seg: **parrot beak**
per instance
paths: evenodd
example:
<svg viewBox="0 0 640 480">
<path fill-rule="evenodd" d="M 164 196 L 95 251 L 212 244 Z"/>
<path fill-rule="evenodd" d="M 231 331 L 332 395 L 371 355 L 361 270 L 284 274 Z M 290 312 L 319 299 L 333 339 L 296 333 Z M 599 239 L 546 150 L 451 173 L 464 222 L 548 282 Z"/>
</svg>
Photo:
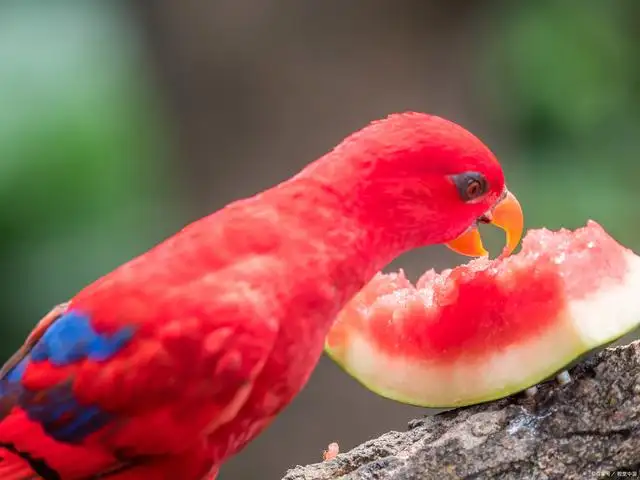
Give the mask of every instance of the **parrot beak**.
<svg viewBox="0 0 640 480">
<path fill-rule="evenodd" d="M 523 213 L 520 205 L 515 196 L 506 189 L 506 195 L 495 206 L 492 210 L 478 219 L 478 223 L 487 223 L 492 224 L 504 230 L 506 234 L 506 245 L 502 255 L 505 256 L 511 254 L 518 244 L 522 236 L 524 225 Z M 483 246 L 480 234 L 476 225 L 474 225 L 457 238 L 446 244 L 450 249 L 460 254 L 470 256 L 488 256 L 488 252 Z"/>
</svg>

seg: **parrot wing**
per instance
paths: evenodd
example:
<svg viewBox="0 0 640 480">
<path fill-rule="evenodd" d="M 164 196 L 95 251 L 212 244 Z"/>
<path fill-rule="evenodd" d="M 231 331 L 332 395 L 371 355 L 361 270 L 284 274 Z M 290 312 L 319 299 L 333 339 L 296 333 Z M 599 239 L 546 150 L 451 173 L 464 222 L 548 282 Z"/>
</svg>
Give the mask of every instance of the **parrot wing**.
<svg viewBox="0 0 640 480">
<path fill-rule="evenodd" d="M 55 308 L 41 320 L 24 344 L 0 371 L 0 477 L 7 480 L 34 478 L 33 472 L 44 478 L 88 477 L 122 469 L 152 456 L 170 455 L 179 452 L 233 418 L 249 396 L 254 380 L 268 358 L 277 334 L 277 325 L 257 320 L 248 304 L 234 310 L 235 318 L 212 326 L 194 316 L 163 323 L 162 328 L 153 329 L 120 321 L 119 328 L 108 333 L 95 330 L 91 316 L 64 304 Z M 203 331 L 203 323 L 210 327 Z"/>
</svg>

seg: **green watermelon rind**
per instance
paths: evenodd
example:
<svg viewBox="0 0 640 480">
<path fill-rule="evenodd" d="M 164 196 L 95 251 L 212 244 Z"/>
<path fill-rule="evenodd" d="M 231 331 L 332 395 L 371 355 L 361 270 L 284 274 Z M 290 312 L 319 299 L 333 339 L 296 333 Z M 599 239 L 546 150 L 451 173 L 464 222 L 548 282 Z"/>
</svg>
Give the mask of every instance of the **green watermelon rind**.
<svg viewBox="0 0 640 480">
<path fill-rule="evenodd" d="M 378 389 L 376 386 L 361 379 L 333 354 L 329 347 L 325 344 L 325 352 L 342 370 L 369 390 L 381 396 L 404 404 L 427 408 L 456 408 L 474 405 L 499 400 L 526 390 L 541 383 L 560 372 L 573 362 L 587 354 L 619 339 L 638 328 L 640 320 L 637 325 L 620 334 L 591 347 L 583 349 L 577 349 L 575 354 L 564 359 L 532 375 L 519 384 L 512 385 L 493 391 L 485 396 L 470 399 L 463 401 L 447 403 L 429 403 Z"/>
</svg>

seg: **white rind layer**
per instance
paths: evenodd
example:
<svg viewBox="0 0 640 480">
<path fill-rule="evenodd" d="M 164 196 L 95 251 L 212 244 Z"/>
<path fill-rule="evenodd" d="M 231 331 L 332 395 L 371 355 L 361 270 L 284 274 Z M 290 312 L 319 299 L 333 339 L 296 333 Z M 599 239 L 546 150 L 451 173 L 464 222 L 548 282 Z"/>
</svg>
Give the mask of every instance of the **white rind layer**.
<svg viewBox="0 0 640 480">
<path fill-rule="evenodd" d="M 581 335 L 583 344 L 596 347 L 607 343 L 638 327 L 640 323 L 640 257 L 627 250 L 624 255 L 627 259 L 628 269 L 623 282 L 608 286 L 605 284 L 598 292 L 586 299 L 571 302 L 569 306 L 570 315 L 573 320 L 577 332 Z"/>
<path fill-rule="evenodd" d="M 367 338 L 351 330 L 349 346 L 339 347 L 344 358 L 337 358 L 328 347 L 327 352 L 350 374 L 368 388 L 383 396 L 405 403 L 433 407 L 452 407 L 473 404 L 504 397 L 523 390 L 544 380 L 562 369 L 583 354 L 617 339 L 640 325 L 640 257 L 627 252 L 628 269 L 624 279 L 608 285 L 605 278 L 601 288 L 583 299 L 571 301 L 568 306 L 545 331 L 526 342 L 520 342 L 481 357 L 462 356 L 446 364 L 426 358 L 420 361 L 388 356 L 371 346 Z"/>
</svg>

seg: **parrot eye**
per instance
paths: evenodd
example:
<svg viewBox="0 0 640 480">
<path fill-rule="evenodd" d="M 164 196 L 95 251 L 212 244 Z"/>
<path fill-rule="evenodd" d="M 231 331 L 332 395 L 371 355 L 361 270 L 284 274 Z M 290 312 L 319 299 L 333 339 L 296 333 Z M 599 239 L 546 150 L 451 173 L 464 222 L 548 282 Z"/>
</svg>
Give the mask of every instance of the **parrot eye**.
<svg viewBox="0 0 640 480">
<path fill-rule="evenodd" d="M 486 193 L 488 189 L 488 183 L 485 177 L 481 173 L 475 172 L 466 172 L 451 176 L 451 178 L 457 189 L 460 196 L 463 201 L 468 202 L 477 199 Z"/>
</svg>

